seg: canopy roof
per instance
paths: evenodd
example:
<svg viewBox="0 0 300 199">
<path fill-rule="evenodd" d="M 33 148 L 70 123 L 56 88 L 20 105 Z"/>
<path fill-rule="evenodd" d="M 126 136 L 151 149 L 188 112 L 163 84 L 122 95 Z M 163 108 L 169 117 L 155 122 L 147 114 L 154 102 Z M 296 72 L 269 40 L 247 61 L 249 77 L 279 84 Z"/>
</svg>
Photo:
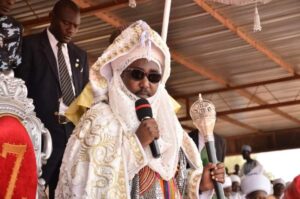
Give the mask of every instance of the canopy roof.
<svg viewBox="0 0 300 199">
<path fill-rule="evenodd" d="M 172 96 L 183 106 L 178 115 L 184 127 L 189 130 L 194 128 L 187 111 L 200 91 L 205 99 L 209 99 L 215 104 L 218 118 L 214 131 L 227 138 L 229 154 L 238 153 L 242 144 L 246 143 L 251 144 L 256 151 L 260 151 L 300 147 L 300 88 L 299 74 L 300 60 L 300 0 L 272 0 L 265 4 L 257 3 L 263 31 L 253 32 L 254 3 L 240 6 L 222 4 L 217 2 L 201 0 L 173 0 L 172 4 L 168 37 L 168 44 L 171 50 L 172 60 L 172 69 L 171 76 L 167 84 L 167 88 Z M 74 0 L 82 9 L 82 21 L 80 29 L 73 41 L 88 52 L 91 63 L 97 58 L 108 45 L 109 36 L 115 27 L 141 19 L 147 21 L 156 31 L 161 32 L 164 4 L 163 0 L 137 0 L 137 8 L 129 8 L 127 0 Z M 26 35 L 38 32 L 48 26 L 48 14 L 55 1 L 43 0 L 18 0 L 13 11 L 12 15 L 24 25 Z"/>
</svg>

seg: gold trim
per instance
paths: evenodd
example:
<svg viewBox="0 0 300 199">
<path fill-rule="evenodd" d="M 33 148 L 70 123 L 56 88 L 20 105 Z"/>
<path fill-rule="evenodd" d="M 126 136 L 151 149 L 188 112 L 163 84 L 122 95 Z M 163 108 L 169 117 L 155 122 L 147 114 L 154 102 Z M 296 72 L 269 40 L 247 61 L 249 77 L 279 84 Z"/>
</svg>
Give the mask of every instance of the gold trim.
<svg viewBox="0 0 300 199">
<path fill-rule="evenodd" d="M 16 155 L 16 159 L 12 172 L 9 182 L 6 192 L 5 197 L 5 199 L 11 199 L 13 195 L 13 192 L 15 188 L 18 174 L 21 166 L 22 161 L 24 157 L 24 153 L 26 152 L 27 146 L 28 145 L 15 145 L 7 143 L 4 143 L 2 146 L 2 151 L 1 156 L 4 158 L 6 158 L 9 153 Z M 24 198 L 23 196 L 22 198 Z"/>
</svg>

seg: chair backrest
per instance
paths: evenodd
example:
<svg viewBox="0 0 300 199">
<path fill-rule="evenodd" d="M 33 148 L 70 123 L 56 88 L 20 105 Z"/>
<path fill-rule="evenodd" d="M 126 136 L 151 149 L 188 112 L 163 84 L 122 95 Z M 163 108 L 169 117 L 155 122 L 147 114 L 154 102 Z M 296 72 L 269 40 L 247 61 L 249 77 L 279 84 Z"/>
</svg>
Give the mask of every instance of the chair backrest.
<svg viewBox="0 0 300 199">
<path fill-rule="evenodd" d="M 0 72 L 0 177 L 0 198 L 8 199 L 9 198 L 32 198 L 30 191 L 27 186 L 32 185 L 32 190 L 35 190 L 35 198 L 44 198 L 45 182 L 41 177 L 42 173 L 42 164 L 46 163 L 52 151 L 52 140 L 49 132 L 42 123 L 36 116 L 34 111 L 34 107 L 32 99 L 27 98 L 27 89 L 23 80 L 11 76 L 5 75 Z M 1 169 L 3 172 L 1 175 Z"/>
</svg>

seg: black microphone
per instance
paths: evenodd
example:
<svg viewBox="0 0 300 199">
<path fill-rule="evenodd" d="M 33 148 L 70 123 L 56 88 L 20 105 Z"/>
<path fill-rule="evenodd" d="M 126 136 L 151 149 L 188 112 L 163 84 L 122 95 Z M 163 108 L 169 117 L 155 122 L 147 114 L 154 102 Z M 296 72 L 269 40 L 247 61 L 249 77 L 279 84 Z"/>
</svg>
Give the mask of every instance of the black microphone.
<svg viewBox="0 0 300 199">
<path fill-rule="evenodd" d="M 153 117 L 152 110 L 151 106 L 147 100 L 143 98 L 139 99 L 135 102 L 135 108 L 137 116 L 140 122 L 141 121 L 142 121 Z M 153 157 L 155 158 L 159 158 L 161 154 L 160 153 L 159 147 L 157 142 L 158 141 L 154 140 L 150 143 L 150 147 Z"/>
</svg>

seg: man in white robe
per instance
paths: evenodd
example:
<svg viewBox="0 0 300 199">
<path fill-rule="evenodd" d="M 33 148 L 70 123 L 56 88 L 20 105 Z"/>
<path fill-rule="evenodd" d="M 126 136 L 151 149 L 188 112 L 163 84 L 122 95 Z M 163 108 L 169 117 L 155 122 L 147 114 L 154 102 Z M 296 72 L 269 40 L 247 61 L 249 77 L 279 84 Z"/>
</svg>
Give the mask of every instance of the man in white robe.
<svg viewBox="0 0 300 199">
<path fill-rule="evenodd" d="M 59 181 L 56 191 L 56 198 L 71 198 L 90 199 L 94 198 L 109 199 L 133 198 L 148 199 L 163 198 L 168 199 L 191 198 L 195 199 L 199 197 L 199 191 L 202 198 L 208 198 L 212 195 L 213 179 L 220 182 L 224 182 L 224 164 L 209 164 L 203 169 L 197 147 L 182 128 L 173 110 L 168 93 L 165 88 L 165 84 L 170 74 L 170 56 L 169 49 L 158 34 L 154 31 L 144 21 L 137 21 L 124 30 L 105 51 L 91 68 L 90 75 L 90 82 L 94 92 L 95 102 L 88 112 L 82 117 L 67 145 L 62 164 Z M 134 102 L 140 98 L 146 98 L 152 107 L 153 117 L 141 122 L 137 119 Z M 160 158 L 153 158 L 149 145 L 153 140 L 157 140 L 161 153 Z M 187 170 L 186 165 L 187 160 L 192 168 Z"/>
<path fill-rule="evenodd" d="M 240 176 L 243 177 L 244 175 L 257 174 L 264 174 L 264 169 L 262 165 L 256 160 L 251 158 L 251 154 L 252 150 L 251 146 L 247 145 L 243 145 L 242 148 L 242 153 L 243 159 L 247 160 L 246 161 L 243 165 L 240 171 Z"/>
</svg>

